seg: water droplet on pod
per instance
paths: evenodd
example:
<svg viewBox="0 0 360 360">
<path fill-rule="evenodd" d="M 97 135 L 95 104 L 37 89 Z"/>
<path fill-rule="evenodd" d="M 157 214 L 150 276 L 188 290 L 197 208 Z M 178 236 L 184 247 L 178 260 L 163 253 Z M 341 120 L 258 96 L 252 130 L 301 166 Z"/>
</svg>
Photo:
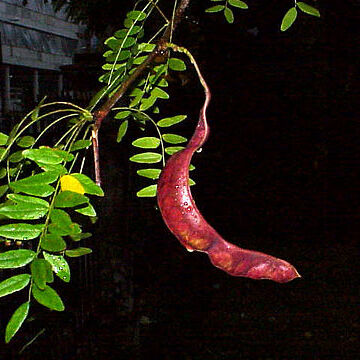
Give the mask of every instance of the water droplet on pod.
<svg viewBox="0 0 360 360">
<path fill-rule="evenodd" d="M 191 212 L 192 210 L 192 208 L 190 206 L 186 208 L 187 213 L 188 212 Z"/>
<path fill-rule="evenodd" d="M 183 206 L 188 206 L 188 204 L 189 203 L 185 202 L 184 201 Z"/>
</svg>

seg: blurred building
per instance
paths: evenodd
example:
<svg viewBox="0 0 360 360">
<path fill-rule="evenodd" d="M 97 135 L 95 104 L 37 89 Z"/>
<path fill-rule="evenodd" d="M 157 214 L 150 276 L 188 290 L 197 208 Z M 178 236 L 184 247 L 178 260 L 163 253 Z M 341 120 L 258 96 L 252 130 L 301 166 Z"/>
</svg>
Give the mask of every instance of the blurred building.
<svg viewBox="0 0 360 360">
<path fill-rule="evenodd" d="M 42 0 L 31 0 L 24 6 L 22 0 L 0 0 L 0 25 L 1 61 L 0 76 L 1 86 L 0 119 L 8 119 L 31 108 L 44 96 L 57 99 L 64 95 L 64 78 L 61 66 L 72 65 L 74 52 L 79 52 L 84 45 L 81 39 L 84 28 L 67 20 L 64 12 L 60 11 L 55 13 L 50 0 L 46 3 Z M 1 128 L 5 125 L 1 120 Z"/>
</svg>

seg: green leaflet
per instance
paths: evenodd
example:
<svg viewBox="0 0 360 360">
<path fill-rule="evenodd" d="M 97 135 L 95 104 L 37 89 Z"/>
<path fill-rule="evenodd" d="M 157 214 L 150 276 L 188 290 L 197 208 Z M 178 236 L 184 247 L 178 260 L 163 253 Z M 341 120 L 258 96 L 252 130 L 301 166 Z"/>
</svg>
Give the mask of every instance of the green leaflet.
<svg viewBox="0 0 360 360">
<path fill-rule="evenodd" d="M 96 216 L 96 212 L 93 206 L 89 203 L 86 207 L 74 210 L 77 212 L 83 215 L 91 217 L 95 217 Z"/>
<path fill-rule="evenodd" d="M 21 275 L 16 275 L 9 278 L 1 282 L 0 283 L 0 297 L 2 297 L 13 293 L 21 290 L 26 287 L 29 283 L 31 278 L 29 274 L 19 274 Z"/>
<path fill-rule="evenodd" d="M 103 70 L 116 70 L 123 69 L 125 72 L 126 65 L 125 63 L 121 64 L 115 64 L 107 63 L 109 64 L 104 64 L 102 67 Z"/>
<path fill-rule="evenodd" d="M 31 196 L 27 196 L 18 194 L 8 194 L 7 197 L 8 198 L 14 202 L 18 204 L 28 204 L 37 205 L 41 206 L 45 208 L 49 208 L 49 203 L 43 199 Z"/>
<path fill-rule="evenodd" d="M 157 44 L 149 43 L 141 43 L 140 45 L 139 43 L 138 49 L 139 47 L 139 51 L 146 52 L 151 52 L 155 49 L 156 45 Z"/>
<path fill-rule="evenodd" d="M 0 269 L 18 268 L 26 265 L 32 261 L 35 258 L 36 254 L 35 252 L 30 250 L 24 249 L 19 249 L 17 250 L 11 250 L 6 252 L 0 253 Z"/>
<path fill-rule="evenodd" d="M 13 153 L 8 157 L 10 158 L 8 158 L 11 163 L 17 163 L 24 159 L 23 154 L 23 152 L 22 151 L 18 151 Z"/>
<path fill-rule="evenodd" d="M 141 170 L 137 170 L 137 174 L 141 176 L 149 178 L 154 180 L 159 178 L 160 172 L 161 174 L 161 169 L 139 169 Z"/>
<path fill-rule="evenodd" d="M 54 182 L 60 175 L 56 172 L 49 171 L 41 173 L 10 183 L 10 187 L 13 191 L 18 192 L 22 192 L 31 195 L 45 197 L 50 195 L 56 190 L 51 186 L 49 184 Z"/>
<path fill-rule="evenodd" d="M 143 138 L 139 138 L 132 142 L 132 145 L 136 147 L 147 149 L 153 149 L 157 148 L 160 144 L 160 140 L 158 138 L 152 137 L 141 137 Z"/>
<path fill-rule="evenodd" d="M 223 5 L 218 5 L 211 7 L 205 10 L 206 12 L 211 13 L 215 12 L 219 12 L 225 9 L 225 6 Z"/>
<path fill-rule="evenodd" d="M 187 141 L 187 138 L 184 137 L 176 134 L 163 134 L 162 137 L 165 142 L 172 144 L 177 144 L 182 143 Z"/>
<path fill-rule="evenodd" d="M 18 223 L 14 224 L 9 224 L 0 226 L 0 236 L 2 236 L 9 239 L 20 240 L 24 241 L 34 239 L 38 237 L 43 229 L 44 225 L 42 224 L 36 224 L 36 225 L 24 223 Z"/>
<path fill-rule="evenodd" d="M 16 199 L 20 199 L 20 201 L 17 204 L 7 205 L 0 207 L 0 215 L 3 215 L 11 219 L 25 220 L 29 220 L 38 219 L 46 215 L 48 211 L 49 205 L 46 201 L 42 200 L 44 203 L 39 203 L 36 198 L 18 195 L 16 194 L 9 194 L 8 197 L 12 197 L 16 202 Z M 26 200 L 25 201 L 21 201 L 22 198 Z M 35 199 L 35 201 L 31 201 L 31 199 Z M 26 201 L 28 198 L 30 201 Z"/>
<path fill-rule="evenodd" d="M 0 187 L 0 197 L 1 197 L 6 193 L 8 189 L 8 185 L 3 185 L 1 186 Z"/>
<path fill-rule="evenodd" d="M 131 47 L 136 43 L 136 39 L 133 37 L 128 37 L 125 39 L 119 39 L 115 37 L 109 37 L 105 42 L 105 43 L 108 47 L 114 51 L 116 51 L 120 49 L 126 49 Z"/>
<path fill-rule="evenodd" d="M 0 133 L 0 146 L 2 146 L 6 145 L 8 140 L 9 136 L 1 132 Z"/>
<path fill-rule="evenodd" d="M 68 264 L 64 257 L 60 255 L 56 255 L 50 254 L 44 251 L 43 250 L 43 255 L 44 257 L 50 264 L 54 273 L 62 280 L 65 282 L 69 282 L 70 280 L 70 269 Z"/>
<path fill-rule="evenodd" d="M 66 191 L 62 191 L 58 193 L 55 199 L 54 205 L 58 208 L 74 207 L 80 205 L 87 203 L 89 203 L 89 198 L 79 193 L 74 192 L 67 190 Z"/>
<path fill-rule="evenodd" d="M 5 333 L 5 342 L 8 343 L 17 332 L 20 328 L 28 315 L 29 308 L 30 304 L 29 302 L 25 302 L 14 312 L 10 320 L 7 325 Z"/>
<path fill-rule="evenodd" d="M 168 155 L 172 155 L 184 149 L 186 147 L 180 146 L 173 146 L 171 147 L 167 147 L 166 146 L 165 151 Z"/>
<path fill-rule="evenodd" d="M 165 99 L 169 99 L 169 94 L 165 91 L 162 89 L 158 87 L 156 87 L 151 91 L 151 95 L 157 98 Z"/>
<path fill-rule="evenodd" d="M 297 7 L 302 11 L 310 15 L 317 16 L 315 17 L 320 17 L 320 12 L 315 8 L 303 2 L 296 2 Z"/>
<path fill-rule="evenodd" d="M 116 119 L 124 119 L 128 117 L 129 115 L 130 117 L 131 111 L 125 110 L 127 111 L 121 111 L 117 113 L 116 114 L 114 117 Z"/>
<path fill-rule="evenodd" d="M 142 27 L 140 26 L 136 26 L 136 25 L 129 29 L 122 29 L 115 32 L 114 35 L 115 36 L 118 38 L 124 38 L 127 36 L 135 35 L 135 34 L 139 33 L 142 29 Z"/>
<path fill-rule="evenodd" d="M 89 254 L 93 251 L 89 248 L 81 247 L 77 247 L 79 248 L 68 250 L 66 250 L 65 255 L 69 257 L 79 257 L 88 254 Z"/>
<path fill-rule="evenodd" d="M 63 236 L 56 234 L 58 233 L 47 233 L 43 238 L 41 242 L 41 248 L 47 251 L 54 252 L 58 252 L 62 251 L 66 249 L 66 243 L 62 237 Z M 60 231 L 58 229 L 54 230 L 54 228 L 53 227 L 53 231 Z"/>
<path fill-rule="evenodd" d="M 126 134 L 128 127 L 128 120 L 126 120 L 122 122 L 122 123 L 119 127 L 119 128 L 117 136 L 117 141 L 118 143 L 121 142 L 121 141 Z"/>
<path fill-rule="evenodd" d="M 132 19 L 130 20 L 143 21 L 146 17 L 146 13 L 145 13 L 141 11 L 134 10 L 127 13 L 127 18 Z"/>
<path fill-rule="evenodd" d="M 281 31 L 285 31 L 289 28 L 290 28 L 296 19 L 297 15 L 297 11 L 295 7 L 291 7 L 284 16 L 282 20 L 281 27 Z"/>
<path fill-rule="evenodd" d="M 135 58 L 133 64 L 135 65 L 139 65 L 145 61 L 147 57 L 147 55 L 143 55 L 145 56 L 142 56 Z"/>
<path fill-rule="evenodd" d="M 8 150 L 3 147 L 0 147 L 0 161 L 3 161 L 6 157 L 8 154 Z"/>
<path fill-rule="evenodd" d="M 224 15 L 228 23 L 232 24 L 234 21 L 234 17 L 233 12 L 230 8 L 226 7 L 224 10 Z"/>
<path fill-rule="evenodd" d="M 41 290 L 35 283 L 32 288 L 32 294 L 36 301 L 42 305 L 49 308 L 49 309 L 59 311 L 63 311 L 65 307 L 60 297 L 54 289 L 53 289 L 48 285 L 47 284 L 43 290 Z"/>
<path fill-rule="evenodd" d="M 52 234 L 63 236 L 67 236 L 68 235 L 81 233 L 81 229 L 79 225 L 77 223 L 73 223 L 69 215 L 63 210 L 57 209 L 53 209 L 50 216 L 51 222 L 49 226 L 48 227 L 49 232 Z"/>
<path fill-rule="evenodd" d="M 85 139 L 83 140 L 78 140 L 74 142 L 70 148 L 70 152 L 72 152 L 87 148 L 90 146 L 91 146 L 91 140 L 87 140 Z"/>
<path fill-rule="evenodd" d="M 50 263 L 44 259 L 34 259 L 32 263 L 31 264 L 31 272 L 33 280 L 40 290 L 44 290 L 48 282 L 53 282 L 52 268 L 51 267 Z"/>
<path fill-rule="evenodd" d="M 239 0 L 228 0 L 228 4 L 229 4 L 234 7 L 237 7 L 243 9 L 248 9 L 248 5 L 243 1 Z"/>
<path fill-rule="evenodd" d="M 151 185 L 144 188 L 137 192 L 137 197 L 156 197 L 157 185 Z"/>
<path fill-rule="evenodd" d="M 93 235 L 90 233 L 80 233 L 76 234 L 70 234 L 70 238 L 74 241 L 79 241 L 90 237 Z"/>
<path fill-rule="evenodd" d="M 176 115 L 176 116 L 165 118 L 158 121 L 157 125 L 160 127 L 168 127 L 181 122 L 187 118 L 187 115 Z"/>
<path fill-rule="evenodd" d="M 106 57 L 106 61 L 109 63 L 114 63 L 115 61 L 120 62 L 129 59 L 131 56 L 131 51 L 129 50 L 122 50 L 121 52 L 109 50 L 102 56 L 104 56 Z"/>
<path fill-rule="evenodd" d="M 31 136 L 25 136 L 23 137 L 18 138 L 16 142 L 18 146 L 23 148 L 27 148 L 35 144 L 35 138 Z"/>
<path fill-rule="evenodd" d="M 162 157 L 162 155 L 158 153 L 148 152 L 144 153 L 142 153 L 134 155 L 131 158 L 130 156 L 130 161 L 136 162 L 139 163 L 157 163 L 161 161 Z"/>
<path fill-rule="evenodd" d="M 170 58 L 168 63 L 171 70 L 178 71 L 182 71 L 186 70 L 186 66 L 184 61 L 180 59 L 176 58 Z"/>
<path fill-rule="evenodd" d="M 0 171 L 0 179 L 4 178 L 6 176 L 7 172 L 6 168 L 1 168 Z"/>
<path fill-rule="evenodd" d="M 22 153 L 24 157 L 36 162 L 40 162 L 44 164 L 59 164 L 65 161 L 67 162 L 73 160 L 74 156 L 71 154 L 63 150 L 46 147 L 42 147 L 38 149 L 32 149 L 24 150 Z"/>
</svg>

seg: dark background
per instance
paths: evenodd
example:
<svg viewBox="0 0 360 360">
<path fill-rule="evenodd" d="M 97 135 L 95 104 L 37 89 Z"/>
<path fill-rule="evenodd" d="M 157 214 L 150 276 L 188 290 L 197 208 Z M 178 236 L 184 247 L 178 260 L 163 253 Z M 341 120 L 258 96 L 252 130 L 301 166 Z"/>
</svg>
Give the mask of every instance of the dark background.
<svg viewBox="0 0 360 360">
<path fill-rule="evenodd" d="M 163 224 L 154 199 L 136 199 L 134 193 L 147 183 L 134 176 L 137 166 L 127 162 L 133 151 L 130 138 L 115 146 L 116 124 L 104 124 L 102 131 L 102 168 L 106 198 L 98 202 L 99 220 L 93 227 L 94 237 L 85 243 L 95 251 L 85 259 L 71 261 L 73 279 L 69 285 L 55 284 L 64 298 L 67 312 L 59 314 L 33 306 L 34 320 L 26 324 L 9 346 L 2 345 L 6 358 L 17 358 L 17 352 L 44 327 L 46 331 L 18 357 L 22 359 L 48 358 L 53 359 L 251 359 L 262 360 L 285 359 L 356 359 L 359 328 L 358 268 L 359 154 L 357 145 L 359 136 L 358 88 L 359 66 L 358 2 L 321 2 L 321 19 L 300 14 L 293 27 L 285 33 L 280 33 L 279 24 L 289 5 L 286 1 L 264 3 L 256 1 L 251 11 L 235 11 L 235 25 L 226 24 L 221 14 L 203 15 L 203 6 L 198 4 L 190 8 L 191 17 L 180 26 L 176 41 L 193 51 L 212 90 L 213 98 L 208 113 L 211 135 L 202 152 L 194 157 L 196 169 L 192 176 L 197 184 L 192 191 L 198 206 L 208 221 L 228 240 L 242 247 L 266 252 L 290 261 L 303 277 L 287 284 L 282 284 L 231 277 L 212 266 L 204 254 L 186 252 Z M 181 86 L 181 80 L 173 82 L 171 104 L 164 104 L 163 114 L 189 113 L 184 133 L 191 136 L 204 96 L 193 71 L 187 71 L 187 84 Z M 9 314 L 16 308 L 16 297 L 6 304 Z M 260 32 L 255 36 L 247 30 L 255 28 Z M 132 135 L 139 136 L 139 131 L 133 128 Z"/>
</svg>

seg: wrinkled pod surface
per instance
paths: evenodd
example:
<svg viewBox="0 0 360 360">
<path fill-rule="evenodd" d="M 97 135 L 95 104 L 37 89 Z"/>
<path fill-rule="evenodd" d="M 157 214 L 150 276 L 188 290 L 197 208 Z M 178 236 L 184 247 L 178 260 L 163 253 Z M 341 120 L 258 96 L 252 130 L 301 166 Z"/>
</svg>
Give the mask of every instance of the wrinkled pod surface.
<svg viewBox="0 0 360 360">
<path fill-rule="evenodd" d="M 300 276 L 294 267 L 285 261 L 260 252 L 243 249 L 224 240 L 205 220 L 196 206 L 190 190 L 189 181 L 189 166 L 194 152 L 202 146 L 210 133 L 206 119 L 206 109 L 210 99 L 210 92 L 205 84 L 205 90 L 206 98 L 204 106 L 201 110 L 199 120 L 194 133 L 186 148 L 170 157 L 160 175 L 157 188 L 157 201 L 164 221 L 169 229 L 187 250 L 205 252 L 209 257 L 213 265 L 234 276 L 240 276 L 255 279 L 267 279 L 282 283 L 288 282 Z"/>
</svg>

